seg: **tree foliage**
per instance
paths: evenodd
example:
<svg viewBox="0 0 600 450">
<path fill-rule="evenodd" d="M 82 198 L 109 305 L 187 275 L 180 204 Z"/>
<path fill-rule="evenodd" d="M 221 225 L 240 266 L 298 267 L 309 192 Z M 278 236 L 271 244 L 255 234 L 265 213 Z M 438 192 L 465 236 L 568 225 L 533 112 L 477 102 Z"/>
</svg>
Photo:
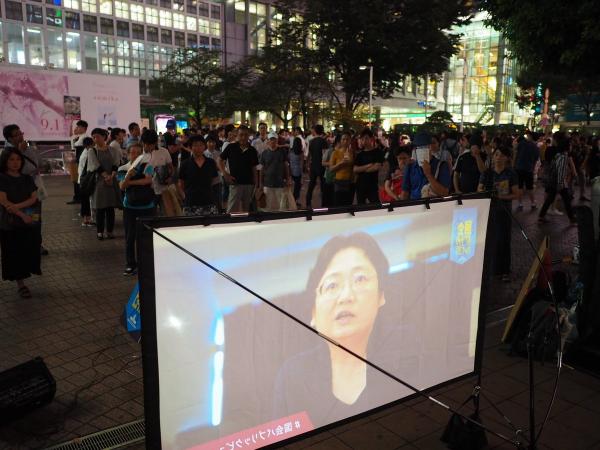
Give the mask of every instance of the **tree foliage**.
<svg viewBox="0 0 600 450">
<path fill-rule="evenodd" d="M 359 104 L 365 102 L 369 95 L 369 70 L 360 70 L 361 66 L 374 66 L 373 95 L 388 99 L 401 85 L 403 78 L 407 75 L 421 76 L 427 74 L 441 74 L 446 70 L 450 56 L 456 52 L 459 37 L 447 31 L 463 22 L 460 18 L 468 15 L 467 1 L 427 0 L 372 0 L 368 2 L 361 0 L 286 0 L 287 5 L 293 4 L 298 10 L 302 10 L 305 26 L 314 33 L 311 37 L 316 45 L 316 52 L 320 61 L 331 73 L 335 73 L 335 79 L 330 85 L 330 92 L 341 109 L 354 112 Z"/>
</svg>

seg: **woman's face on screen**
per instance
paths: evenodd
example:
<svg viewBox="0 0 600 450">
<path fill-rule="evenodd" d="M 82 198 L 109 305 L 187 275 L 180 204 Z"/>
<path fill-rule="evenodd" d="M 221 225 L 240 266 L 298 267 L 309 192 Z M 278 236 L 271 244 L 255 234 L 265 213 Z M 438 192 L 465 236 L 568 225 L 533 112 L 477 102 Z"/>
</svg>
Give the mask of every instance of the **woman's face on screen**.
<svg viewBox="0 0 600 450">
<path fill-rule="evenodd" d="M 317 287 L 315 304 L 312 314 L 312 322 L 318 331 L 334 339 L 368 339 L 379 309 L 385 302 L 384 294 L 380 291 L 378 275 L 374 266 L 362 250 L 354 247 L 349 247 L 336 253 L 327 267 Z"/>
</svg>

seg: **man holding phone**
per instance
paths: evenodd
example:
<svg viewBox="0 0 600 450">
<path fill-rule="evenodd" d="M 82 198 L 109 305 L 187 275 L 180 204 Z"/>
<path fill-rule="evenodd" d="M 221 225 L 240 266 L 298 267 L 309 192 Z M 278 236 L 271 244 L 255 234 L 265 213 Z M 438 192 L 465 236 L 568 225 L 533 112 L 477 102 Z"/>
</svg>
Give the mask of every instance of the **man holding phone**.
<svg viewBox="0 0 600 450">
<path fill-rule="evenodd" d="M 413 154 L 414 161 L 407 166 L 404 175 L 401 199 L 405 200 L 409 199 L 413 200 L 428 197 L 443 196 L 448 195 L 451 181 L 450 174 L 450 170 L 446 162 L 441 161 L 434 156 L 439 148 L 439 141 L 436 136 L 432 136 L 428 133 L 420 133 L 415 136 L 414 143 L 416 148 Z"/>
</svg>

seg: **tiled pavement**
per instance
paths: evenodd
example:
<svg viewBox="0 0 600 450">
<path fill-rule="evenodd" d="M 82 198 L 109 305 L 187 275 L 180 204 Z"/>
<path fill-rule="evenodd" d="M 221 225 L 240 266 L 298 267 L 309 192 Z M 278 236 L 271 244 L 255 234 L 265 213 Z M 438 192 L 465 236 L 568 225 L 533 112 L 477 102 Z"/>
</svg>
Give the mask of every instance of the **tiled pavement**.
<svg viewBox="0 0 600 450">
<path fill-rule="evenodd" d="M 76 207 L 64 205 L 70 194 L 69 181 L 63 177 L 52 177 L 46 183 L 52 195 L 44 204 L 44 242 L 51 254 L 43 258 L 43 276 L 31 279 L 28 283 L 35 297 L 27 302 L 18 298 L 14 284 L 0 282 L 0 371 L 37 356 L 43 357 L 57 381 L 57 396 L 52 404 L 0 430 L 0 449 L 41 448 L 131 421 L 143 417 L 142 375 L 139 346 L 128 337 L 119 324 L 119 316 L 136 280 L 122 276 L 124 261 L 122 230 L 118 218 L 115 241 L 96 241 L 94 230 L 80 228 Z M 427 400 L 415 399 L 290 445 L 289 449 L 444 449 L 439 437 L 448 419 L 447 412 Z M 600 380 L 566 367 L 562 375 L 559 393 L 539 448 L 561 450 L 600 448 Z M 527 367 L 524 359 L 508 357 L 499 342 L 503 323 L 488 323 L 483 378 L 484 393 L 519 427 L 525 428 L 527 423 Z M 516 228 L 513 235 L 513 273 L 511 284 L 494 281 L 489 311 L 512 305 L 534 256 Z M 547 232 L 550 236 L 554 260 L 570 255 L 577 238 L 575 229 L 567 227 L 566 218 L 553 218 L 553 223 L 539 227 L 535 220 L 535 214 L 528 211 L 517 215 L 536 246 Z M 552 390 L 553 368 L 547 365 L 536 367 L 538 423 L 542 420 Z M 471 393 L 474 380 L 468 380 L 437 390 L 434 395 L 456 407 Z M 482 420 L 498 431 L 510 435 L 511 431 L 485 400 L 482 405 Z M 489 434 L 491 448 L 514 448 Z"/>
</svg>

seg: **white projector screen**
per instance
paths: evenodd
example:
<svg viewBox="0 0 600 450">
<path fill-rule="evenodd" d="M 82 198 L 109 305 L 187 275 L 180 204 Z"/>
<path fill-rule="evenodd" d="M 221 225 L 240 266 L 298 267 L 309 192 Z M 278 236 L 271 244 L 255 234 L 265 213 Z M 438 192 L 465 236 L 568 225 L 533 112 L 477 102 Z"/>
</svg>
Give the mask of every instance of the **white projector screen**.
<svg viewBox="0 0 600 450">
<path fill-rule="evenodd" d="M 418 389 L 426 389 L 475 372 L 480 298 L 485 244 L 490 199 L 469 199 L 460 205 L 455 201 L 432 203 L 429 210 L 422 205 L 339 214 L 254 222 L 162 227 L 158 223 L 156 231 L 305 323 Z M 142 324 L 147 337 L 144 345 L 147 421 L 153 429 L 146 432 L 161 442 L 147 441 L 150 448 L 203 450 L 236 448 L 249 449 L 273 444 L 410 396 L 414 392 L 313 333 L 155 233 L 152 240 L 154 271 L 154 300 L 144 296 L 144 282 L 142 278 L 142 303 L 154 301 L 155 317 L 142 311 Z"/>
</svg>

